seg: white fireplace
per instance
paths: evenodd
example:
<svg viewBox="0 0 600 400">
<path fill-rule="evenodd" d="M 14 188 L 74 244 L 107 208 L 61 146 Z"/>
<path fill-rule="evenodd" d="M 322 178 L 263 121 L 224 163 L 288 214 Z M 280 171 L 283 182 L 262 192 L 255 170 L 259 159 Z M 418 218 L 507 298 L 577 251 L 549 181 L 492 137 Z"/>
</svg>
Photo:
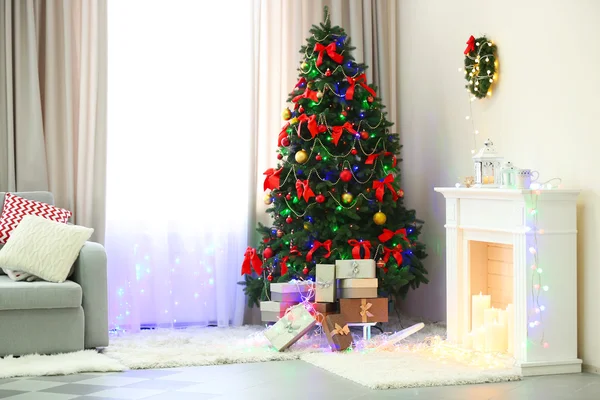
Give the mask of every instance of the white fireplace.
<svg viewBox="0 0 600 400">
<path fill-rule="evenodd" d="M 503 309 L 512 303 L 513 312 L 509 313 L 508 334 L 514 342 L 510 352 L 524 376 L 581 372 L 581 360 L 577 358 L 577 246 L 576 201 L 579 191 L 571 190 L 540 190 L 461 188 L 435 188 L 436 192 L 442 193 L 446 200 L 446 225 L 447 325 L 449 341 L 462 344 L 471 329 L 473 295 L 490 295 L 492 307 Z"/>
</svg>

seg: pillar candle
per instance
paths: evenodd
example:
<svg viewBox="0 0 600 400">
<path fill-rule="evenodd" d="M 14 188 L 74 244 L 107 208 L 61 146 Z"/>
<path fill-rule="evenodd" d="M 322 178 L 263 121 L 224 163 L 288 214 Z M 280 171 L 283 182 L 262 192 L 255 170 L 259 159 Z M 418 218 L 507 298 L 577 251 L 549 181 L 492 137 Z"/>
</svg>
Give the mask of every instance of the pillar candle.
<svg viewBox="0 0 600 400">
<path fill-rule="evenodd" d="M 498 311 L 500 310 L 492 307 L 484 310 L 484 324 L 486 327 L 493 324 L 495 322 L 493 321 L 498 321 Z"/>
<path fill-rule="evenodd" d="M 515 321 L 514 304 L 508 304 L 506 309 L 507 331 L 507 350 L 510 355 L 514 355 L 514 327 Z"/>
<path fill-rule="evenodd" d="M 499 322 L 495 321 L 490 325 L 486 326 L 485 339 L 485 351 L 490 352 L 502 352 L 506 351 L 507 344 L 506 341 L 506 326 L 498 323 Z"/>
<path fill-rule="evenodd" d="M 478 295 L 472 295 L 472 303 L 471 330 L 474 332 L 480 327 L 484 325 L 484 310 L 490 308 L 491 302 L 491 295 L 482 295 L 481 293 Z"/>
<path fill-rule="evenodd" d="M 473 347 L 473 334 L 472 332 L 468 332 L 468 333 L 464 335 L 463 340 L 463 348 L 468 349 L 472 349 Z"/>
<path fill-rule="evenodd" d="M 484 326 L 480 326 L 480 327 L 472 332 L 472 341 L 473 349 L 477 351 L 484 351 L 485 349 L 485 345 L 486 329 Z"/>
</svg>

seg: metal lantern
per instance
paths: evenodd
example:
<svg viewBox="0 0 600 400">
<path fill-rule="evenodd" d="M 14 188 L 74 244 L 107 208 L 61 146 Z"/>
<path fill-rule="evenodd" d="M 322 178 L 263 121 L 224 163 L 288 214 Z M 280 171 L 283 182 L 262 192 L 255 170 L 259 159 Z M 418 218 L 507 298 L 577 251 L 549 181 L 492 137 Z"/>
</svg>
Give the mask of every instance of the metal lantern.
<svg viewBox="0 0 600 400">
<path fill-rule="evenodd" d="M 475 187 L 499 187 L 502 181 L 502 162 L 503 158 L 497 154 L 493 146 L 493 142 L 488 138 L 484 143 L 484 147 L 480 149 L 478 153 L 473 156 L 475 175 Z"/>
</svg>

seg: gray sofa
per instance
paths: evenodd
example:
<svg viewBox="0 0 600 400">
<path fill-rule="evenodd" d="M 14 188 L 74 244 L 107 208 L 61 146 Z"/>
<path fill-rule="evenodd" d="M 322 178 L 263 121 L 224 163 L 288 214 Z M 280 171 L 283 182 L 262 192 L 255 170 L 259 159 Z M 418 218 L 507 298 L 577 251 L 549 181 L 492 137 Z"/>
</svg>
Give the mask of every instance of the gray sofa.
<svg viewBox="0 0 600 400">
<path fill-rule="evenodd" d="M 87 242 L 82 249 L 75 263 L 72 276 L 65 283 L 35 282 L 14 282 L 0 270 L 0 356 L 11 355 L 22 355 L 35 353 L 44 354 L 60 353 L 107 346 L 108 341 L 107 261 L 104 247 L 97 243 Z M 54 204 L 53 195 L 48 192 L 15 192 L 17 196 L 50 204 Z M 3 207 L 5 193 L 0 191 L 0 213 Z"/>
</svg>

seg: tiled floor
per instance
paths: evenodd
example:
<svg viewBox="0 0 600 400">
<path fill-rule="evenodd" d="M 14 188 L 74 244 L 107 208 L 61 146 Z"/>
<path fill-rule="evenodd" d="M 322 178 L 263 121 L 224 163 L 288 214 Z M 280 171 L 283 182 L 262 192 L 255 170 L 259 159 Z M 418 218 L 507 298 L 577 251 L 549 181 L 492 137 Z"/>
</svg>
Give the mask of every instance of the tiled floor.
<svg viewBox="0 0 600 400">
<path fill-rule="evenodd" d="M 600 375 L 581 374 L 527 378 L 522 381 L 507 383 L 374 391 L 301 361 L 275 362 L 154 370 L 129 371 L 122 373 L 98 374 L 86 374 L 52 377 L 10 379 L 0 380 L 0 399 L 21 400 L 122 399 L 175 400 L 233 399 L 238 400 L 320 400 L 421 399 L 447 400 L 519 400 L 523 399 L 542 400 L 574 399 L 587 400 L 600 400 Z"/>
</svg>

